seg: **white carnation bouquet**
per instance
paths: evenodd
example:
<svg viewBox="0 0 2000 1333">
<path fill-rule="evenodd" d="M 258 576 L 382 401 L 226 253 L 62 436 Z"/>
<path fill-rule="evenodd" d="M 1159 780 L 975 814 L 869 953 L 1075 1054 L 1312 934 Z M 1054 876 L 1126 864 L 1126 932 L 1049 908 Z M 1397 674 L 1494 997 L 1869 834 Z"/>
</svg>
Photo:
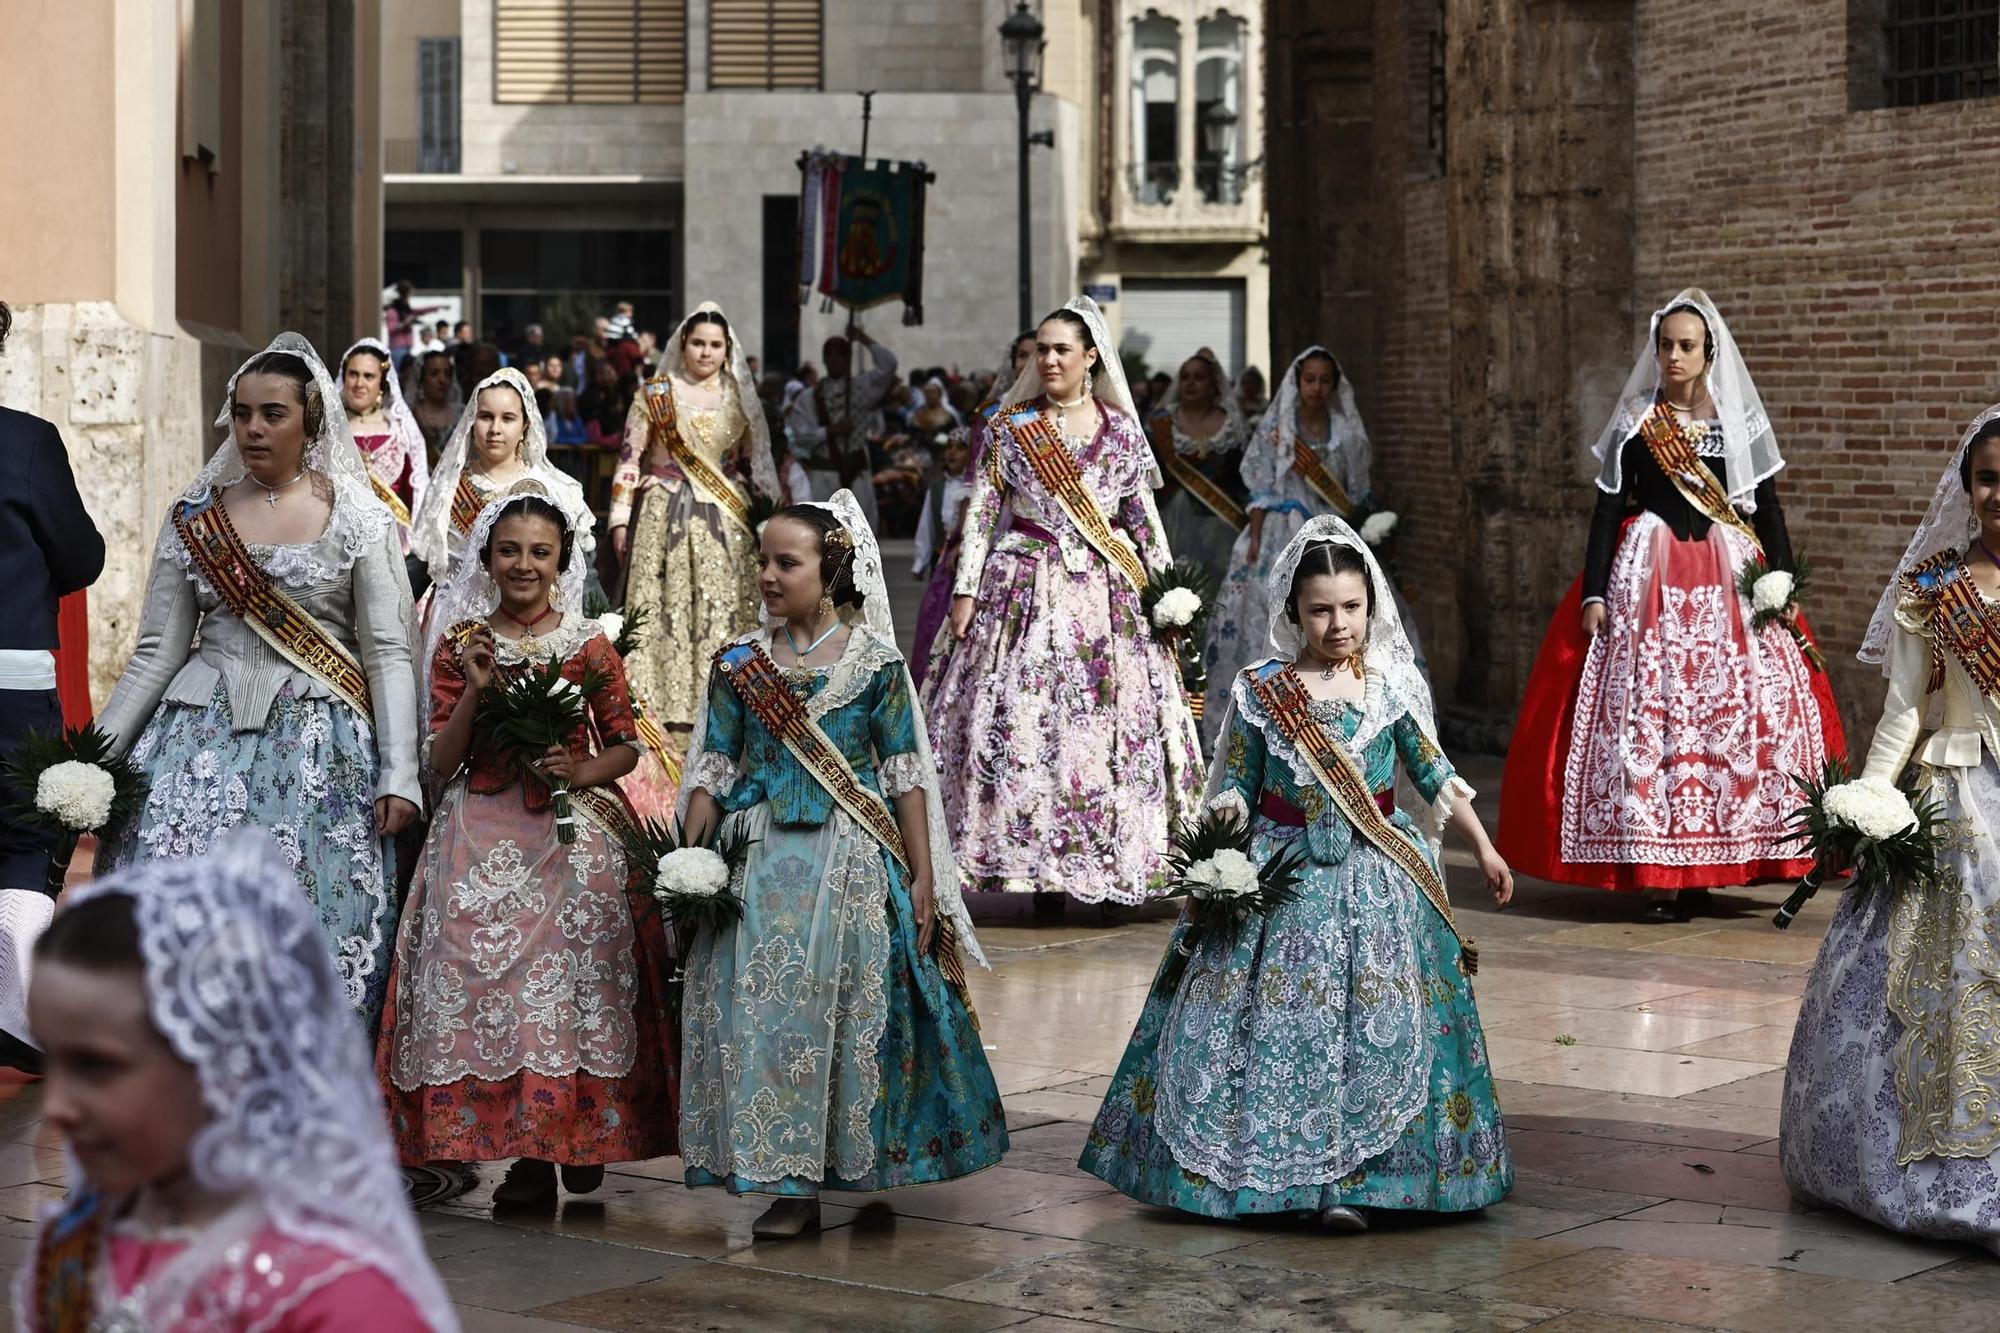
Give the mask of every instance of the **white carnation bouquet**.
<svg viewBox="0 0 2000 1333">
<path fill-rule="evenodd" d="M 1852 779 L 1844 760 L 1829 760 L 1818 780 L 1801 775 L 1793 779 L 1806 795 L 1806 804 L 1792 814 L 1789 840 L 1803 844 L 1814 857 L 1814 866 L 1775 915 L 1773 925 L 1784 930 L 1831 875 L 1851 867 L 1855 884 L 1863 890 L 1893 886 L 1905 889 L 1933 887 L 1952 874 L 1940 854 L 1948 829 L 1939 802 L 1922 794 L 1912 782 L 1901 786 L 1870 778 Z"/>
<path fill-rule="evenodd" d="M 61 892 L 66 871 L 82 835 L 97 835 L 134 814 L 144 802 L 148 783 L 128 759 L 112 757 L 114 742 L 93 724 L 54 736 L 32 731 L 0 764 L 0 806 L 11 824 L 38 831 L 54 839 L 55 851 L 43 889 L 54 897 Z"/>
<path fill-rule="evenodd" d="M 1211 932 L 1233 930 L 1251 915 L 1265 915 L 1296 896 L 1304 862 L 1303 838 L 1259 865 L 1251 855 L 1252 838 L 1247 822 L 1234 811 L 1210 809 L 1183 823 L 1173 832 L 1168 860 L 1170 879 L 1162 897 L 1186 895 L 1185 918 L 1188 923 L 1169 959 L 1171 981 Z"/>
<path fill-rule="evenodd" d="M 1826 668 L 1824 657 L 1797 622 L 1796 611 L 1808 597 L 1813 573 L 1810 561 L 1801 556 L 1795 559 L 1793 571 L 1775 570 L 1759 556 L 1745 562 L 1738 572 L 1738 593 L 1752 608 L 1752 628 L 1759 632 L 1775 623 L 1785 624 L 1812 668 L 1823 673 Z"/>
<path fill-rule="evenodd" d="M 1205 567 L 1191 560 L 1179 560 L 1151 576 L 1141 598 L 1141 607 L 1154 637 L 1163 643 L 1176 658 L 1191 710 L 1199 721 L 1207 684 L 1201 649 L 1215 589 L 1215 578 Z"/>
<path fill-rule="evenodd" d="M 754 840 L 727 822 L 706 845 L 689 843 L 681 825 L 649 820 L 640 825 L 634 838 L 626 846 L 627 865 L 634 893 L 643 893 L 664 921 L 673 927 L 684 942 L 705 930 L 720 930 L 741 919 L 744 902 L 735 890 Z"/>
<path fill-rule="evenodd" d="M 474 717 L 475 734 L 514 757 L 526 775 L 544 783 L 552 791 L 556 833 L 561 844 L 573 844 L 577 838 L 568 782 L 545 774 L 538 762 L 549 748 L 564 744 L 589 719 L 588 700 L 609 682 L 605 673 L 593 667 L 583 670 L 581 684 L 563 676 L 563 662 L 553 659 L 541 665 L 499 670 L 492 685 L 481 694 Z"/>
<path fill-rule="evenodd" d="M 1399 522 L 1399 516 L 1395 511 L 1383 509 L 1372 512 L 1361 522 L 1358 532 L 1364 542 L 1372 548 L 1384 545 L 1393 534 Z"/>
</svg>

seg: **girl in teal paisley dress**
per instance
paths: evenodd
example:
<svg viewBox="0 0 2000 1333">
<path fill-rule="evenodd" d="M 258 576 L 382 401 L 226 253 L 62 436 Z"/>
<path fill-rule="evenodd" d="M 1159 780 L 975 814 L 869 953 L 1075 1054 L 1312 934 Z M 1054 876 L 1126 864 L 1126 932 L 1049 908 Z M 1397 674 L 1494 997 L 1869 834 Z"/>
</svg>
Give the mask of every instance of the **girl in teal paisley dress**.
<svg viewBox="0 0 2000 1333">
<path fill-rule="evenodd" d="M 1414 877 L 1351 822 L 1252 687 L 1289 673 L 1307 692 L 1310 716 L 1354 759 L 1381 809 L 1437 869 L 1436 849 L 1392 803 L 1398 758 L 1435 815 L 1465 835 L 1500 906 L 1510 900 L 1513 880 L 1470 805 L 1473 794 L 1435 744 L 1431 702 L 1380 568 L 1348 525 L 1330 515 L 1307 522 L 1274 567 L 1269 587 L 1275 657 L 1248 668 L 1234 682 L 1206 803 L 1249 820 L 1259 863 L 1304 840 L 1305 867 L 1295 899 L 1194 944 L 1180 969 L 1162 967 L 1087 1142 L 1080 1165 L 1140 1201 L 1218 1218 L 1267 1213 L 1312 1213 L 1331 1230 L 1363 1230 L 1365 1208 L 1454 1212 L 1485 1208 L 1511 1190 L 1513 1173 L 1469 977 L 1471 962 L 1449 917 L 1430 901 Z M 1169 949 L 1183 951 L 1184 921 Z"/>
<path fill-rule="evenodd" d="M 957 1178 L 996 1164 L 1007 1146 L 1004 1112 L 963 987 L 957 947 L 982 962 L 960 894 L 959 875 L 944 828 L 936 771 L 889 617 L 880 552 L 851 495 L 842 490 L 827 504 L 794 504 L 773 517 L 761 537 L 759 586 L 768 625 L 722 647 L 693 738 L 681 801 L 687 836 L 699 842 L 722 822 L 754 839 L 734 889 L 745 902 L 740 923 L 693 939 L 684 970 L 681 1142 L 687 1184 L 778 1196 L 754 1228 L 760 1237 L 790 1237 L 817 1227 L 819 1190 L 880 1190 Z M 797 706 L 829 751 L 812 767 L 795 750 L 798 729 L 767 723 L 771 708 Z"/>
</svg>

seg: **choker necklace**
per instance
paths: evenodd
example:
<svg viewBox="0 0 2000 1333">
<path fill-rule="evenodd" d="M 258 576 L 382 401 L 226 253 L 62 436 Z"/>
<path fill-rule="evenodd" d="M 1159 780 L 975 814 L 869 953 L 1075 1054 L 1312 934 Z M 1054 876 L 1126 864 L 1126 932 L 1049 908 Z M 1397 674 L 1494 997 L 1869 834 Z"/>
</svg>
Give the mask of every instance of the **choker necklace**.
<svg viewBox="0 0 2000 1333">
<path fill-rule="evenodd" d="M 1059 411 L 1067 411 L 1080 406 L 1089 401 L 1092 396 L 1087 389 L 1081 396 L 1074 400 L 1066 402 L 1058 399 L 1050 394 L 1049 399 L 1050 405 Z"/>
<path fill-rule="evenodd" d="M 1696 410 L 1700 400 L 1698 398 L 1685 405 L 1673 401 L 1663 390 L 1661 394 L 1662 399 L 1670 409 L 1693 415 Z"/>
<path fill-rule="evenodd" d="M 277 508 L 279 494 L 302 479 L 307 474 L 303 469 L 290 480 L 275 486 L 265 483 L 253 473 L 246 472 L 246 476 L 265 491 L 266 503 L 273 509 Z"/>
<path fill-rule="evenodd" d="M 556 614 L 554 606 L 545 606 L 544 610 L 530 621 L 522 621 L 503 606 L 499 608 L 502 615 L 511 621 L 522 630 L 526 639 L 532 640 L 537 637 L 535 628 L 550 616 Z"/>
<path fill-rule="evenodd" d="M 796 665 L 804 665 L 804 659 L 829 639 L 842 625 L 837 615 L 832 625 L 803 649 L 799 648 L 791 625 L 788 621 L 785 628 L 788 643 L 794 653 Z"/>
<path fill-rule="evenodd" d="M 1325 663 L 1318 676 L 1322 681 L 1333 682 L 1342 671 L 1348 671 L 1359 681 L 1365 679 L 1364 652 L 1358 651 L 1346 658 Z"/>
<path fill-rule="evenodd" d="M 1988 559 L 1996 568 L 2000 568 L 2000 556 L 1996 554 L 1981 536 L 1977 541 L 1978 546 Z"/>
</svg>

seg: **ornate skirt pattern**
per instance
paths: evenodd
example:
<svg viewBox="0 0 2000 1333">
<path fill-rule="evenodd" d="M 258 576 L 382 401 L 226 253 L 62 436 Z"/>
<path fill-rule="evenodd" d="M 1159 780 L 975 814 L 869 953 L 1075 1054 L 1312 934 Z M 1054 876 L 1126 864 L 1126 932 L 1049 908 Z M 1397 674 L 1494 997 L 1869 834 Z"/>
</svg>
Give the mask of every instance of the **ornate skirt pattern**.
<svg viewBox="0 0 2000 1333">
<path fill-rule="evenodd" d="M 1214 1217 L 1321 1209 L 1336 1204 L 1436 1211 L 1472 1211 L 1498 1201 L 1512 1188 L 1513 1173 L 1470 982 L 1461 974 L 1458 940 L 1404 872 L 1371 846 L 1358 841 L 1340 866 L 1309 865 L 1298 898 L 1228 936 L 1214 936 L 1193 953 L 1175 986 L 1157 978 L 1088 1139 L 1079 1165 L 1142 1202 Z M 1262 825 L 1256 854 L 1260 861 L 1280 845 Z M 1170 945 L 1169 962 L 1187 930 L 1183 923 Z"/>
<path fill-rule="evenodd" d="M 978 891 L 1061 890 L 1085 902 L 1141 903 L 1163 883 L 1169 830 L 1197 804 L 1203 779 L 1198 736 L 1182 692 L 1177 668 L 1144 625 L 1137 594 L 1095 560 L 1084 573 L 1069 573 L 1051 544 L 1011 530 L 998 540 L 983 575 L 979 610 L 965 641 L 940 644 L 926 675 L 922 699 L 944 786 L 947 823 L 960 864 Z"/>
<path fill-rule="evenodd" d="M 952 1179 L 995 1165 L 1007 1147 L 1005 1116 L 973 1017 L 933 959 L 918 955 L 912 905 L 900 871 L 884 850 L 842 811 L 821 827 L 775 826 L 765 804 L 732 817 L 755 839 L 738 891 L 746 901 L 743 919 L 724 933 L 697 935 L 688 952 L 684 1001 L 681 1138 L 687 1184 L 723 1186 L 736 1193 L 814 1195 L 819 1189 L 879 1190 Z"/>
<path fill-rule="evenodd" d="M 919 686 L 923 683 L 938 636 L 948 620 L 961 543 L 955 536 L 945 542 L 927 583 L 915 625 L 911 663 L 913 682 Z"/>
<path fill-rule="evenodd" d="M 688 483 L 673 489 L 655 485 L 643 491 L 633 526 L 625 600 L 627 610 L 643 609 L 650 613 L 642 645 L 625 664 L 633 692 L 677 742 L 689 733 L 706 695 L 711 658 L 724 642 L 757 624 L 756 541 L 716 506 L 698 499 Z"/>
<path fill-rule="evenodd" d="M 527 811 L 516 788 L 490 795 L 471 794 L 460 782 L 445 792 L 404 910 L 376 1063 L 398 1145 L 406 1164 L 530 1157 L 576 1165 L 641 1160 L 674 1152 L 675 1027 L 664 998 L 666 943 L 657 917 L 627 894 L 624 853 L 580 806 L 576 814 L 578 841 L 566 847 L 557 840 L 551 811 Z"/>
<path fill-rule="evenodd" d="M 1781 1157 L 1787 1183 L 1799 1199 L 1848 1211 L 1895 1230 L 1936 1238 L 1971 1240 L 2000 1252 L 2000 1069 L 2000 1018 L 1991 999 L 2000 988 L 2000 769 L 1989 754 L 1977 770 L 1942 770 L 1938 778 L 1947 816 L 1965 835 L 1953 858 L 1960 878 L 1955 889 L 1924 897 L 1899 888 L 1844 894 L 1809 979 L 1789 1055 L 1781 1115 Z"/>
<path fill-rule="evenodd" d="M 219 684 L 208 706 L 162 704 L 132 750 L 132 759 L 151 784 L 146 804 L 116 835 L 100 862 L 101 871 L 149 860 L 203 855 L 221 833 L 242 825 L 260 826 L 274 838 L 320 917 L 347 1000 L 372 1036 L 381 1013 L 397 919 L 390 840 L 377 834 L 374 812 L 380 767 L 372 727 L 343 701 L 296 697 L 287 683 L 274 700 L 262 731 L 236 731 L 226 691 Z"/>
<path fill-rule="evenodd" d="M 1592 641 L 1580 634 L 1580 594 L 1574 587 L 1551 623 L 1526 692 L 1503 783 L 1499 847 L 1517 873 L 1606 888 L 1709 888 L 1799 878 L 1811 865 L 1786 838 L 1788 817 L 1799 801 L 1791 774 L 1820 772 L 1827 756 L 1845 754 L 1845 738 L 1825 675 L 1812 671 L 1788 629 L 1775 624 L 1756 632 L 1736 585 L 1736 571 L 1754 552 L 1744 536 L 1718 524 L 1702 541 L 1680 541 L 1658 517 L 1646 512 L 1627 524 L 1612 566 L 1605 629 Z"/>
</svg>

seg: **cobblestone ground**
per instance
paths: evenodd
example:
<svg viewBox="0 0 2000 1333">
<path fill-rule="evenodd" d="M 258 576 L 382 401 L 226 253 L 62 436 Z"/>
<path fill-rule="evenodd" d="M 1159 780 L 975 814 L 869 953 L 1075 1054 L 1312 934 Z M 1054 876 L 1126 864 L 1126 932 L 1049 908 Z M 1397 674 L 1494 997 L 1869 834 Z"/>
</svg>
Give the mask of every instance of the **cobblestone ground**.
<svg viewBox="0 0 2000 1333">
<path fill-rule="evenodd" d="M 1718 894 L 1719 915 L 1683 925 L 1638 926 L 1630 899 L 1526 882 L 1506 915 L 1485 908 L 1472 866 L 1461 852 L 1451 866 L 1455 898 L 1483 949 L 1478 994 L 1520 1181 L 1508 1201 L 1466 1221 L 1383 1223 L 1363 1236 L 1329 1236 L 1286 1222 L 1218 1226 L 1139 1206 L 1074 1168 L 1078 1151 L 1164 946 L 1171 914 L 1105 918 L 1074 905 L 1062 925 L 1030 926 L 1013 900 L 980 911 L 994 971 L 972 978 L 988 1050 L 1010 1109 L 1013 1148 L 1002 1166 L 962 1182 L 877 1196 L 827 1196 L 823 1234 L 783 1244 L 753 1244 L 748 1230 L 760 1204 L 682 1188 L 677 1158 L 621 1167 L 598 1194 L 542 1216 L 494 1216 L 486 1195 L 503 1170 L 489 1166 L 484 1188 L 422 1218 L 428 1242 L 471 1330 L 1014 1330 L 1020 1333 L 1196 1329 L 1515 1330 L 1618 1333 L 1691 1327 L 1747 1330 L 1990 1327 L 2000 1290 L 2000 1262 L 1972 1248 L 1908 1241 L 1839 1214 L 1806 1212 L 1790 1200 L 1776 1161 L 1777 1108 L 1797 998 L 1832 904 L 1824 897 L 1786 934 L 1768 926 L 1778 889 Z M 0 1264 L 24 1263 L 35 1206 L 61 1194 L 65 1162 L 40 1120 L 33 1086 L 0 1089 Z M 1467 765 L 1486 811 L 1496 808 L 1498 762 Z"/>
</svg>

